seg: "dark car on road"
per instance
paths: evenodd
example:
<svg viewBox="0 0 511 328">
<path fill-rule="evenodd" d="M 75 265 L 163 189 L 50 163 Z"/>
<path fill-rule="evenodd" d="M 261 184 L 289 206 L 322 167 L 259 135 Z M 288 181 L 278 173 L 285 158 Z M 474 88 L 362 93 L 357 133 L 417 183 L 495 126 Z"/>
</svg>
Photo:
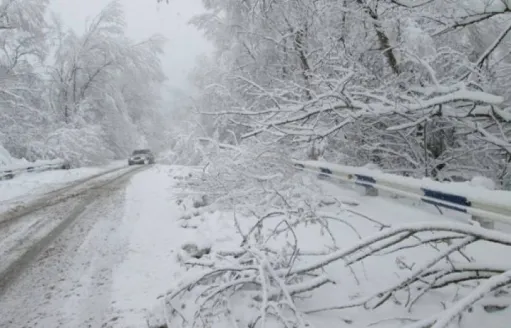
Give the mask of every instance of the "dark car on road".
<svg viewBox="0 0 511 328">
<path fill-rule="evenodd" d="M 128 162 L 129 165 L 142 164 L 154 164 L 155 162 L 155 158 L 152 152 L 148 149 L 137 149 L 139 150 L 134 150 L 131 156 L 129 157 Z"/>
</svg>

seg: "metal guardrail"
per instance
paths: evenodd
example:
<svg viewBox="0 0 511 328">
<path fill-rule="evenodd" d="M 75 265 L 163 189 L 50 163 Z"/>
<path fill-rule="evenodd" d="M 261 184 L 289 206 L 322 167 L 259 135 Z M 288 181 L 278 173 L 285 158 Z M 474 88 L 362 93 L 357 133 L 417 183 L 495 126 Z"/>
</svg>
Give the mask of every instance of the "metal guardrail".
<svg viewBox="0 0 511 328">
<path fill-rule="evenodd" d="M 368 169 L 352 167 L 317 161 L 293 161 L 295 168 L 315 173 L 365 187 L 366 195 L 378 196 L 378 190 L 386 191 L 404 197 L 419 200 L 437 206 L 472 215 L 472 219 L 480 223 L 482 227 L 492 228 L 495 221 L 511 224 L 511 191 L 484 190 L 464 184 L 462 188 L 460 183 L 445 183 L 399 176 Z"/>
<path fill-rule="evenodd" d="M 14 178 L 17 175 L 27 172 L 39 172 L 51 170 L 66 169 L 70 169 L 70 163 L 64 160 L 52 160 L 50 161 L 41 161 L 33 163 L 28 163 L 23 165 L 19 165 L 9 166 L 0 167 L 0 180 L 6 180 Z"/>
</svg>

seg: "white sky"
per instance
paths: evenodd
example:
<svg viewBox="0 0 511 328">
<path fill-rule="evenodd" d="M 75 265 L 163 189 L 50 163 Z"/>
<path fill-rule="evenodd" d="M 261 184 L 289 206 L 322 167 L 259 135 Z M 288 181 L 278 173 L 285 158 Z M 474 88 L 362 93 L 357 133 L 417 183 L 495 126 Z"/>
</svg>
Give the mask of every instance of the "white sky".
<svg viewBox="0 0 511 328">
<path fill-rule="evenodd" d="M 160 34 L 167 38 L 166 52 L 162 60 L 166 74 L 169 80 L 168 84 L 174 88 L 185 90 L 189 87 L 187 80 L 187 75 L 194 66 L 196 57 L 202 53 L 205 53 L 211 49 L 209 44 L 204 39 L 201 33 L 192 26 L 188 24 L 188 20 L 194 15 L 204 11 L 200 0 L 170 0 L 168 4 L 164 3 L 158 4 L 156 0 L 119 0 L 124 7 L 127 26 L 127 35 L 135 40 L 139 40 L 147 38 L 154 34 Z M 51 10 L 59 14 L 65 25 L 79 32 L 83 31 L 87 19 L 96 16 L 111 0 L 52 0 Z"/>
</svg>

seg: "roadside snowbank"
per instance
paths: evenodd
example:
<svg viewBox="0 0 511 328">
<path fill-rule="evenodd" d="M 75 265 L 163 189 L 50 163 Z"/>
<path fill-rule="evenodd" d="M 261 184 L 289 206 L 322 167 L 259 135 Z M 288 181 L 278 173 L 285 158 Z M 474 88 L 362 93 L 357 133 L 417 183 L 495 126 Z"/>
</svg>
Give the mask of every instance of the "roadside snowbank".
<svg viewBox="0 0 511 328">
<path fill-rule="evenodd" d="M 35 196 L 50 192 L 78 180 L 89 177 L 110 169 L 126 166 L 125 161 L 117 161 L 105 166 L 92 167 L 88 167 L 66 170 L 61 170 L 22 174 L 11 180 L 0 181 L 0 203 L 13 202 L 19 200 L 25 200 Z"/>
</svg>

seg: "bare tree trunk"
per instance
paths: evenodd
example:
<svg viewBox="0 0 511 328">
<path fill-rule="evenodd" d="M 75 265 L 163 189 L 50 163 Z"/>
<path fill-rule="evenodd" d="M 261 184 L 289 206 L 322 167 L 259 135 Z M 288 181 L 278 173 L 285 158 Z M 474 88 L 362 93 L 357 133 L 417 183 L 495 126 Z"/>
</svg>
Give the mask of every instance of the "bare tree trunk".
<svg viewBox="0 0 511 328">
<path fill-rule="evenodd" d="M 297 52 L 299 57 L 303 75 L 306 86 L 305 92 L 307 100 L 311 100 L 312 96 L 310 93 L 310 79 L 309 75 L 310 71 L 310 66 L 307 57 L 305 53 L 304 41 L 305 33 L 303 29 L 300 30 L 295 33 L 295 48 Z"/>
<path fill-rule="evenodd" d="M 364 5 L 365 10 L 368 14 L 375 22 L 373 24 L 376 32 L 380 47 L 382 50 L 384 55 L 387 59 L 388 63 L 394 74 L 399 75 L 400 73 L 396 57 L 392 49 L 392 46 L 389 37 L 385 33 L 382 27 L 378 22 L 379 21 L 379 17 L 376 11 L 372 9 L 362 0 L 357 0 L 363 7 Z"/>
<path fill-rule="evenodd" d="M 390 41 L 386 34 L 380 28 L 375 25 L 376 31 L 380 45 L 383 50 L 383 53 L 387 59 L 388 62 L 394 74 L 399 75 L 399 70 L 397 60 L 395 56 L 391 47 Z"/>
</svg>

